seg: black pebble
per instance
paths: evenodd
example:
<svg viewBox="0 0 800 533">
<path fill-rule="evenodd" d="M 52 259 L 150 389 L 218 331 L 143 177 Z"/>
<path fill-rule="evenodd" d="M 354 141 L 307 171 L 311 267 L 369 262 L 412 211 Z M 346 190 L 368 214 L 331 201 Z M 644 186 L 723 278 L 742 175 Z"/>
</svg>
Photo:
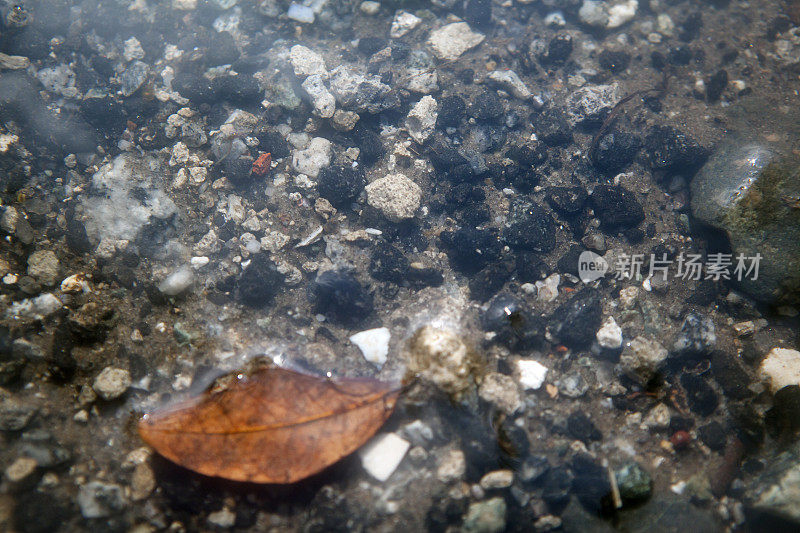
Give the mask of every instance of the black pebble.
<svg viewBox="0 0 800 533">
<path fill-rule="evenodd" d="M 722 69 L 706 80 L 706 97 L 709 102 L 714 102 L 718 101 L 726 88 L 728 83 L 728 74 L 726 70 Z"/>
<path fill-rule="evenodd" d="M 492 0 L 468 0 L 465 5 L 464 18 L 472 28 L 486 29 L 492 26 Z"/>
<path fill-rule="evenodd" d="M 602 434 L 587 415 L 581 411 L 575 411 L 568 416 L 567 423 L 567 428 L 571 436 L 587 444 L 592 441 L 598 441 L 603 439 Z"/>
<path fill-rule="evenodd" d="M 230 182 L 237 186 L 244 186 L 250 183 L 253 177 L 251 171 L 254 160 L 249 155 L 236 158 L 226 158 L 221 164 L 222 172 Z"/>
<path fill-rule="evenodd" d="M 539 317 L 535 316 L 523 301 L 510 293 L 503 292 L 496 295 L 491 301 L 487 309 L 481 316 L 481 322 L 485 331 L 496 333 L 495 341 L 512 348 L 517 347 L 522 348 L 531 347 L 542 339 L 544 332 L 544 323 Z"/>
<path fill-rule="evenodd" d="M 765 421 L 772 436 L 777 439 L 781 439 L 787 442 L 796 437 L 798 430 L 800 430 L 800 386 L 796 385 L 789 385 L 782 388 L 775 393 L 773 400 L 773 407 L 766 412 Z"/>
<path fill-rule="evenodd" d="M 389 282 L 400 284 L 407 280 L 410 266 L 408 260 L 402 252 L 392 245 L 387 243 L 383 243 L 375 248 L 373 252 L 369 268 L 370 275 L 376 280 Z"/>
<path fill-rule="evenodd" d="M 533 116 L 532 119 L 538 138 L 547 145 L 555 147 L 568 145 L 573 141 L 572 129 L 563 114 L 552 110 L 537 116 Z"/>
<path fill-rule="evenodd" d="M 518 199 L 512 206 L 509 221 L 504 231 L 504 239 L 512 249 L 545 252 L 550 252 L 555 246 L 556 224 L 552 217 L 542 205 Z"/>
<path fill-rule="evenodd" d="M 572 488 L 573 492 L 586 509 L 595 513 L 608 509 L 611 503 L 611 486 L 606 469 L 586 453 L 579 453 L 573 459 L 571 464 L 574 477 Z"/>
<path fill-rule="evenodd" d="M 505 111 L 503 103 L 494 91 L 484 91 L 475 96 L 470 109 L 471 115 L 480 120 L 489 121 L 494 121 L 499 119 L 503 116 Z"/>
<path fill-rule="evenodd" d="M 579 257 L 585 250 L 582 245 L 572 244 L 568 250 L 557 262 L 558 272 L 571 274 L 577 277 L 579 274 L 578 268 L 579 264 Z"/>
<path fill-rule="evenodd" d="M 379 135 L 367 128 L 362 126 L 357 126 L 353 132 L 360 151 L 359 160 L 365 165 L 370 166 L 377 162 L 385 153 L 385 149 Z"/>
<path fill-rule="evenodd" d="M 509 268 L 501 262 L 492 262 L 480 271 L 470 277 L 468 284 L 471 298 L 480 302 L 484 302 L 497 293 L 511 276 L 511 272 Z"/>
<path fill-rule="evenodd" d="M 284 158 L 289 156 L 290 154 L 289 146 L 283 135 L 276 131 L 265 131 L 256 135 L 259 140 L 259 148 L 261 151 L 270 153 L 273 160 Z"/>
<path fill-rule="evenodd" d="M 516 254 L 515 271 L 517 280 L 523 283 L 531 283 L 547 277 L 550 271 L 546 263 L 536 253 L 532 252 L 523 251 Z"/>
<path fill-rule="evenodd" d="M 284 284 L 285 278 L 277 269 L 276 265 L 263 254 L 255 254 L 250 263 L 243 271 L 236 282 L 238 299 L 243 303 L 251 307 L 261 307 L 271 302 L 280 291 Z"/>
<path fill-rule="evenodd" d="M 547 503 L 549 512 L 558 516 L 568 504 L 571 496 L 570 492 L 571 490 L 574 476 L 566 465 L 562 465 L 550 469 L 545 476 L 543 486 L 542 499 Z"/>
<path fill-rule="evenodd" d="M 499 259 L 503 246 L 496 230 L 488 229 L 479 230 L 473 227 L 466 226 L 456 231 L 450 232 L 443 232 L 440 236 L 443 247 L 447 253 L 453 268 L 464 273 L 474 273 L 480 270 L 488 263 Z"/>
<path fill-rule="evenodd" d="M 318 188 L 320 196 L 324 197 L 333 205 L 337 207 L 343 207 L 347 206 L 356 199 L 364 188 L 366 183 L 365 176 L 363 170 L 360 166 L 354 168 L 350 165 L 344 166 L 331 166 L 324 169 L 320 172 L 318 179 Z"/>
<path fill-rule="evenodd" d="M 210 66 L 215 66 L 228 64 L 232 64 L 238 59 L 240 54 L 237 48 L 233 36 L 228 32 L 211 32 L 208 45 L 208 49 L 204 57 L 206 63 Z"/>
<path fill-rule="evenodd" d="M 717 395 L 709 384 L 701 377 L 691 373 L 684 373 L 680 379 L 681 384 L 685 391 L 687 402 L 691 411 L 701 416 L 709 416 L 717 409 L 719 402 Z"/>
<path fill-rule="evenodd" d="M 592 162 L 596 168 L 605 173 L 610 174 L 614 174 L 620 172 L 632 162 L 636 156 L 641 146 L 638 136 L 625 132 L 613 132 L 602 136 L 598 141 L 592 154 Z"/>
<path fill-rule="evenodd" d="M 558 214 L 568 220 L 580 215 L 588 199 L 588 195 L 585 189 L 581 186 L 575 186 L 573 187 L 549 187 L 546 192 L 545 198 Z"/>
<path fill-rule="evenodd" d="M 462 98 L 456 95 L 452 95 L 444 97 L 440 100 L 439 105 L 437 121 L 437 127 L 442 128 L 458 126 L 460 122 L 464 117 L 466 113 L 466 104 Z"/>
<path fill-rule="evenodd" d="M 581 348 L 591 344 L 602 321 L 602 305 L 601 296 L 592 289 L 583 289 L 570 300 L 558 307 L 552 315 L 552 322 L 551 329 L 561 342 L 572 348 Z"/>
<path fill-rule="evenodd" d="M 727 442 L 727 434 L 723 425 L 716 421 L 711 422 L 698 428 L 698 433 L 702 442 L 712 450 L 720 452 L 724 449 Z"/>
<path fill-rule="evenodd" d="M 748 386 L 751 382 L 751 378 L 740 362 L 740 356 L 728 353 L 721 350 L 714 350 L 711 360 L 712 364 L 711 368 L 715 380 L 720 386 L 727 397 L 736 400 L 744 400 L 754 395 Z"/>
<path fill-rule="evenodd" d="M 598 60 L 600 67 L 613 73 L 618 73 L 623 71 L 628 67 L 630 60 L 630 54 L 623 51 L 616 51 L 604 50 L 599 56 Z"/>
<path fill-rule="evenodd" d="M 366 56 L 370 56 L 383 49 L 388 46 L 388 40 L 380 37 L 363 37 L 359 39 L 358 50 Z"/>
<path fill-rule="evenodd" d="M 318 275 L 311 287 L 311 297 L 314 302 L 317 312 L 325 315 L 336 321 L 347 324 L 356 324 L 373 312 L 373 296 L 366 288 L 362 286 L 351 271 L 342 269 L 324 271 Z"/>
<path fill-rule="evenodd" d="M 258 83 L 251 75 L 241 74 L 236 76 L 220 76 L 213 79 L 211 86 L 216 98 L 222 99 L 236 105 L 245 106 L 255 105 L 261 102 L 264 95 Z"/>
<path fill-rule="evenodd" d="M 591 194 L 590 199 L 596 215 L 607 229 L 614 231 L 626 229 L 637 225 L 645 219 L 644 209 L 633 193 L 619 186 L 597 185 Z"/>
<path fill-rule="evenodd" d="M 543 64 L 548 64 L 559 65 L 565 63 L 571 54 L 573 47 L 573 38 L 568 34 L 558 34 L 549 43 L 547 53 L 543 56 L 541 60 Z"/>
<path fill-rule="evenodd" d="M 173 89 L 182 96 L 190 100 L 195 104 L 210 103 L 215 100 L 215 96 L 211 81 L 202 76 L 195 74 L 178 72 L 173 80 L 172 85 Z"/>
<path fill-rule="evenodd" d="M 690 49 L 686 47 L 681 46 L 677 47 L 671 48 L 668 52 L 666 59 L 667 62 L 675 66 L 683 66 L 688 65 L 692 58 L 692 53 Z"/>
<path fill-rule="evenodd" d="M 78 255 L 86 253 L 92 250 L 92 246 L 87 234 L 84 223 L 79 220 L 74 218 L 70 218 L 67 223 L 66 229 L 65 240 L 66 244 L 70 251 Z"/>
</svg>

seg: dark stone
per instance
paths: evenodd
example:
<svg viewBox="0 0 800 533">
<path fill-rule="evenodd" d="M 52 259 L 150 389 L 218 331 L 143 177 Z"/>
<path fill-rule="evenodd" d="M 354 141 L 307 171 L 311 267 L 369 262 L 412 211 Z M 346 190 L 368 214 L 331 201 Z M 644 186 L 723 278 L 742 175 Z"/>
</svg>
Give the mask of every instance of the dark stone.
<svg viewBox="0 0 800 533">
<path fill-rule="evenodd" d="M 550 469 L 546 474 L 543 485 L 542 498 L 547 504 L 550 512 L 557 515 L 566 507 L 569 502 L 571 496 L 570 491 L 572 487 L 574 477 L 567 466 L 561 465 Z"/>
<path fill-rule="evenodd" d="M 515 188 L 520 192 L 525 194 L 532 192 L 534 188 L 540 183 L 541 175 L 537 171 L 527 167 L 513 164 L 503 167 L 502 172 L 502 180 Z"/>
<path fill-rule="evenodd" d="M 590 199 L 596 215 L 606 229 L 614 231 L 622 230 L 636 226 L 645 219 L 644 209 L 636 198 L 635 194 L 619 186 L 597 185 L 591 194 Z"/>
<path fill-rule="evenodd" d="M 572 244 L 568 250 L 557 262 L 558 272 L 571 274 L 577 277 L 579 276 L 578 265 L 579 267 L 579 257 L 585 250 L 582 245 Z"/>
<path fill-rule="evenodd" d="M 479 271 L 487 264 L 498 260 L 502 252 L 503 245 L 496 230 L 490 229 L 479 230 L 473 227 L 464 227 L 454 232 L 444 232 L 439 236 L 447 253 L 453 268 L 463 273 L 473 273 Z"/>
<path fill-rule="evenodd" d="M 505 240 L 512 249 L 544 252 L 548 252 L 554 249 L 557 226 L 551 215 L 539 204 L 522 200 L 516 200 L 511 208 L 509 218 L 503 234 Z"/>
<path fill-rule="evenodd" d="M 230 32 L 225 31 L 221 32 L 212 31 L 209 37 L 208 48 L 205 54 L 204 58 L 208 66 L 215 66 L 228 64 L 232 64 L 238 59 L 240 55 L 234 39 Z"/>
<path fill-rule="evenodd" d="M 456 95 L 450 95 L 443 98 L 439 101 L 437 123 L 437 127 L 442 128 L 458 126 L 460 122 L 464 117 L 466 113 L 466 104 L 462 98 Z"/>
<path fill-rule="evenodd" d="M 236 282 L 238 300 L 250 307 L 262 307 L 271 302 L 284 286 L 285 277 L 277 270 L 277 266 L 263 254 L 255 254 L 250 263 L 243 271 Z"/>
<path fill-rule="evenodd" d="M 592 153 L 592 162 L 597 169 L 606 174 L 614 174 L 620 172 L 633 162 L 641 146 L 638 137 L 630 133 L 617 131 L 602 136 L 598 141 Z"/>
<path fill-rule="evenodd" d="M 464 11 L 464 19 L 471 27 L 485 30 L 491 27 L 493 23 L 492 18 L 492 0 L 467 0 Z"/>
<path fill-rule="evenodd" d="M 692 58 L 692 53 L 689 48 L 682 46 L 670 48 L 667 54 L 666 61 L 673 66 L 683 66 L 688 65 Z"/>
<path fill-rule="evenodd" d="M 630 54 L 623 51 L 615 51 L 605 50 L 600 53 L 598 60 L 600 67 L 615 74 L 623 71 L 628 67 L 630 60 Z"/>
<path fill-rule="evenodd" d="M 200 75 L 186 72 L 178 72 L 172 82 L 172 88 L 182 96 L 190 100 L 195 104 L 210 103 L 215 100 L 215 95 L 210 80 Z"/>
<path fill-rule="evenodd" d="M 582 185 L 571 187 L 549 187 L 546 192 L 545 198 L 552 207 L 562 216 L 568 220 L 578 215 L 582 212 L 588 198 L 588 194 Z"/>
<path fill-rule="evenodd" d="M 271 160 L 275 160 L 287 157 L 290 155 L 290 151 L 288 143 L 283 136 L 278 131 L 270 130 L 258 134 L 257 137 L 259 140 L 259 149 L 264 152 L 271 153 Z"/>
<path fill-rule="evenodd" d="M 392 60 L 397 61 L 402 61 L 406 59 L 410 53 L 411 49 L 409 46 L 403 43 L 393 43 L 391 50 L 391 56 Z"/>
<path fill-rule="evenodd" d="M 764 440 L 765 434 L 763 416 L 749 403 L 741 404 L 729 404 L 728 407 L 730 414 L 730 427 L 745 446 L 746 450 L 755 450 Z"/>
<path fill-rule="evenodd" d="M 255 177 L 251 172 L 254 159 L 247 155 L 235 158 L 227 158 L 221 162 L 221 169 L 222 173 L 230 182 L 239 187 L 245 186 L 251 183 Z"/>
<path fill-rule="evenodd" d="M 71 310 L 67 318 L 70 333 L 73 339 L 76 343 L 87 344 L 105 340 L 107 332 L 113 327 L 115 314 L 113 308 L 93 302 L 88 302 L 76 310 Z"/>
<path fill-rule="evenodd" d="M 520 146 L 513 146 L 506 151 L 506 156 L 520 165 L 524 167 L 536 167 L 546 162 L 548 155 L 546 150 L 542 145 L 531 146 L 524 145 Z"/>
<path fill-rule="evenodd" d="M 571 143 L 573 139 L 572 129 L 563 114 L 555 110 L 551 110 L 532 118 L 532 119 L 538 138 L 547 145 L 555 147 L 560 146 L 565 146 Z"/>
<path fill-rule="evenodd" d="M 511 270 L 503 262 L 492 262 L 481 270 L 470 277 L 468 284 L 471 298 L 480 302 L 484 302 L 500 291 L 507 280 L 511 278 Z"/>
<path fill-rule="evenodd" d="M 498 429 L 498 439 L 500 446 L 512 463 L 514 465 L 519 465 L 523 457 L 527 457 L 530 449 L 530 442 L 526 430 L 515 423 L 514 419 L 510 418 L 505 418 Z"/>
<path fill-rule="evenodd" d="M 495 121 L 501 118 L 505 112 L 504 106 L 502 101 L 496 93 L 492 91 L 483 91 L 474 97 L 473 101 L 470 107 L 470 114 L 479 120 L 490 121 Z"/>
<path fill-rule="evenodd" d="M 575 411 L 568 416 L 567 421 L 567 428 L 570 435 L 576 439 L 580 440 L 588 445 L 591 441 L 599 441 L 603 438 L 602 434 L 596 427 L 589 417 L 583 411 Z"/>
<path fill-rule="evenodd" d="M 545 324 L 541 318 L 534 315 L 528 306 L 520 299 L 508 293 L 503 292 L 496 295 L 491 301 L 487 309 L 481 316 L 481 322 L 485 331 L 496 333 L 495 341 L 512 348 L 530 348 L 543 340 Z"/>
<path fill-rule="evenodd" d="M 352 133 L 358 145 L 360 151 L 359 160 L 364 164 L 368 166 L 372 165 L 382 158 L 385 153 L 385 149 L 380 136 L 368 128 L 361 126 L 357 126 Z"/>
<path fill-rule="evenodd" d="M 321 170 L 318 179 L 318 186 L 319 194 L 331 202 L 331 204 L 337 207 L 348 207 L 352 202 L 356 200 L 366 184 L 366 180 L 362 166 L 354 167 L 348 165 L 338 166 L 330 166 Z"/>
<path fill-rule="evenodd" d="M 226 100 L 232 104 L 244 107 L 258 104 L 263 100 L 264 94 L 257 81 L 251 75 L 241 74 L 236 76 L 220 76 L 213 79 L 211 86 L 215 96 L 217 99 Z"/>
<path fill-rule="evenodd" d="M 18 32 L 12 32 L 4 31 L 0 40 L 0 50 L 9 55 L 18 55 L 27 57 L 32 61 L 46 59 L 50 52 L 50 38 L 37 29 L 32 27 L 28 27 Z"/>
<path fill-rule="evenodd" d="M 549 42 L 547 52 L 541 59 L 542 64 L 559 65 L 565 63 L 569 58 L 573 49 L 573 40 L 570 34 L 558 34 Z"/>
<path fill-rule="evenodd" d="M 573 459 L 571 464 L 574 477 L 571 490 L 587 510 L 596 513 L 609 509 L 611 504 L 611 487 L 607 470 L 586 453 L 579 453 Z"/>
<path fill-rule="evenodd" d="M 593 290 L 586 288 L 574 295 L 572 299 L 559 306 L 553 314 L 551 330 L 560 341 L 571 348 L 581 348 L 591 344 L 602 322 L 602 303 L 600 294 Z"/>
<path fill-rule="evenodd" d="M 15 356 L 12 350 L 12 338 L 8 327 L 4 326 L 0 326 L 0 386 L 4 386 L 13 384 L 19 379 L 26 362 L 24 358 Z"/>
<path fill-rule="evenodd" d="M 727 442 L 727 434 L 723 425 L 716 421 L 711 422 L 698 428 L 698 433 L 701 440 L 704 444 L 714 451 L 720 452 L 724 449 Z"/>
<path fill-rule="evenodd" d="M 67 504 L 57 497 L 50 493 L 41 492 L 37 490 L 32 490 L 19 495 L 16 500 L 13 513 L 14 530 L 23 533 L 47 533 L 60 530 L 68 523 L 70 516 L 76 511 L 69 508 Z"/>
<path fill-rule="evenodd" d="M 545 278 L 549 275 L 550 271 L 547 265 L 536 253 L 524 251 L 518 253 L 516 256 L 515 271 L 517 280 L 523 283 L 531 283 Z"/>
<path fill-rule="evenodd" d="M 706 99 L 710 102 L 715 102 L 719 100 L 727 86 L 729 77 L 727 71 L 722 69 L 707 79 L 705 83 L 706 87 Z"/>
<path fill-rule="evenodd" d="M 773 407 L 766 412 L 765 417 L 765 422 L 773 438 L 780 439 L 786 442 L 793 440 L 800 428 L 800 386 L 796 385 L 789 385 L 782 388 L 776 392 L 773 398 Z"/>
<path fill-rule="evenodd" d="M 361 321 L 373 312 L 373 296 L 366 288 L 362 286 L 351 271 L 342 269 L 325 271 L 317 275 L 310 289 L 311 295 L 316 311 L 329 317 L 336 321 L 347 324 L 354 324 Z"/>
<path fill-rule="evenodd" d="M 431 143 L 428 155 L 435 169 L 441 172 L 448 173 L 454 168 L 461 166 L 467 165 L 467 161 L 461 153 L 445 139 L 436 137 Z"/>
<path fill-rule="evenodd" d="M 780 14 L 774 18 L 769 22 L 766 35 L 769 40 L 773 41 L 777 38 L 778 34 L 782 33 L 790 29 L 793 25 L 791 20 L 787 15 Z"/>
<path fill-rule="evenodd" d="M 409 269 L 409 261 L 402 252 L 392 245 L 387 243 L 383 243 L 375 248 L 373 252 L 369 268 L 370 275 L 376 280 L 401 284 L 408 279 Z"/>
<path fill-rule="evenodd" d="M 92 250 L 92 246 L 87 234 L 84 223 L 73 217 L 68 218 L 66 229 L 65 238 L 65 242 L 69 250 L 77 255 L 81 255 L 89 252 Z"/>
<path fill-rule="evenodd" d="M 714 322 L 711 317 L 696 312 L 692 312 L 687 314 L 681 326 L 681 330 L 674 341 L 673 350 L 679 354 L 692 355 L 702 355 L 710 353 L 716 345 L 716 338 Z"/>
<path fill-rule="evenodd" d="M 423 267 L 419 268 L 412 265 L 408 272 L 408 280 L 411 285 L 416 288 L 429 287 L 437 287 L 442 285 L 445 280 L 441 271 L 435 268 L 429 267 Z"/>
<path fill-rule="evenodd" d="M 426 513 L 425 520 L 426 530 L 435 533 L 443 533 L 454 528 L 458 528 L 461 523 L 463 514 L 467 511 L 467 498 L 452 499 L 444 490 L 443 493 L 432 498 L 433 503 Z"/>
<path fill-rule="evenodd" d="M 678 36 L 680 40 L 687 42 L 694 40 L 698 36 L 703 25 L 702 16 L 701 12 L 697 11 L 688 15 L 680 27 L 680 31 Z"/>
<path fill-rule="evenodd" d="M 73 346 L 73 342 L 69 327 L 65 319 L 55 328 L 50 352 L 47 358 L 47 365 L 48 371 L 52 377 L 59 381 L 67 382 L 71 379 L 77 368 L 77 362 L 72 354 Z"/>
<path fill-rule="evenodd" d="M 80 101 L 79 106 L 79 111 L 81 115 L 85 120 L 99 131 L 110 136 L 121 134 L 126 127 L 126 119 L 123 107 L 116 99 L 108 96 L 98 97 L 86 98 Z"/>
<path fill-rule="evenodd" d="M 753 393 L 748 387 L 751 381 L 750 376 L 739 361 L 739 356 L 727 353 L 720 350 L 714 350 L 711 360 L 712 365 L 711 367 L 715 380 L 720 386 L 727 397 L 736 400 L 743 400 L 753 396 Z"/>
<path fill-rule="evenodd" d="M 377 52 L 387 47 L 389 43 L 388 39 L 379 37 L 361 37 L 359 41 L 357 48 L 363 54 L 367 56 L 371 56 Z"/>
<path fill-rule="evenodd" d="M 683 373 L 680 378 L 680 382 L 686 393 L 686 397 L 688 405 L 691 411 L 701 416 L 705 417 L 710 415 L 717 409 L 719 402 L 717 395 L 711 386 L 700 376 L 690 373 Z"/>
<path fill-rule="evenodd" d="M 526 487 L 532 488 L 540 484 L 544 480 L 544 476 L 550 471 L 550 465 L 546 456 L 542 455 L 531 455 L 526 457 L 516 474 Z"/>
<path fill-rule="evenodd" d="M 692 175 L 705 162 L 710 152 L 703 147 L 692 137 L 670 126 L 655 126 L 645 139 L 645 150 L 649 157 L 652 169 L 664 170 L 670 173 L 681 173 L 685 175 Z"/>
</svg>

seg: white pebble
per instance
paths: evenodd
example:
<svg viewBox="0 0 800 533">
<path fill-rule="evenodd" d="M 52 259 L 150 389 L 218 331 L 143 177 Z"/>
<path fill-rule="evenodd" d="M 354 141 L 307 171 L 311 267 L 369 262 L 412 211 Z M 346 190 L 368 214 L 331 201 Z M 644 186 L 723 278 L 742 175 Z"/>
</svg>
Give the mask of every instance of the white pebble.
<svg viewBox="0 0 800 533">
<path fill-rule="evenodd" d="M 520 376 L 519 381 L 524 389 L 532 390 L 536 390 L 540 388 L 544 382 L 549 369 L 535 360 L 527 359 L 521 359 L 517 361 L 517 366 Z"/>
<path fill-rule="evenodd" d="M 793 349 L 777 348 L 773 348 L 767 355 L 760 365 L 760 373 L 763 379 L 768 382 L 771 390 L 774 393 L 786 386 L 791 385 L 800 385 L 800 352 Z"/>
<path fill-rule="evenodd" d="M 287 14 L 288 18 L 303 23 L 313 23 L 315 19 L 314 12 L 312 8 L 296 3 L 292 3 L 289 8 Z"/>
<path fill-rule="evenodd" d="M 359 453 L 363 467 L 372 477 L 382 482 L 387 480 L 399 465 L 409 448 L 410 443 L 393 433 L 388 433 L 377 436 L 361 449 Z"/>
<path fill-rule="evenodd" d="M 383 327 L 362 331 L 350 336 L 350 341 L 358 347 L 367 361 L 379 367 L 380 367 L 386 362 L 387 358 L 391 334 L 388 328 Z"/>
<path fill-rule="evenodd" d="M 603 323 L 603 324 L 596 334 L 596 337 L 600 346 L 604 348 L 613 349 L 619 348 L 622 344 L 622 331 L 612 316 L 608 316 Z"/>
<path fill-rule="evenodd" d="M 183 292 L 191 286 L 194 280 L 192 270 L 186 267 L 182 267 L 170 275 L 158 285 L 159 290 L 164 294 L 168 296 L 175 296 Z"/>
</svg>

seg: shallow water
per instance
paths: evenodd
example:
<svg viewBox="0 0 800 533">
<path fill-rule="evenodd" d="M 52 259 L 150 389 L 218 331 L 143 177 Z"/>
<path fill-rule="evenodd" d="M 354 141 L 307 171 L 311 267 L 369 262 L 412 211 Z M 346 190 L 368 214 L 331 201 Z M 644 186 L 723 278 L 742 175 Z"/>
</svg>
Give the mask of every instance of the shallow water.
<svg viewBox="0 0 800 533">
<path fill-rule="evenodd" d="M 738 1 L 442 0 L 408 2 L 188 0 L 60 1 L 0 3 L 0 467 L 0 529 L 14 531 L 290 530 L 573 531 L 753 531 L 797 528 L 800 399 L 798 206 L 797 121 L 800 18 L 797 2 Z M 135 428 L 141 415 L 204 391 L 227 372 L 243 375 L 260 360 L 309 374 L 403 382 L 403 393 L 376 440 L 312 477 L 291 485 L 257 485 L 204 477 L 163 458 L 143 443 Z"/>
</svg>

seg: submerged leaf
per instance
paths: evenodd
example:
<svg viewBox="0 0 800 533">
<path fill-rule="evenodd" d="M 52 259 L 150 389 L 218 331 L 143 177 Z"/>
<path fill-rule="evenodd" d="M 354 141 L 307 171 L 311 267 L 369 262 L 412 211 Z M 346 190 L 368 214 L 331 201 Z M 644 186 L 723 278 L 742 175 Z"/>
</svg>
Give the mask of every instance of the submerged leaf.
<svg viewBox="0 0 800 533">
<path fill-rule="evenodd" d="M 292 483 L 317 473 L 362 446 L 383 424 L 393 411 L 400 389 L 392 384 L 370 379 L 329 379 L 308 375 L 277 367 L 267 367 L 245 377 L 237 377 L 223 390 L 208 392 L 201 398 L 144 416 L 138 425 L 141 437 L 161 455 L 182 466 L 208 476 L 260 483 Z"/>
</svg>

